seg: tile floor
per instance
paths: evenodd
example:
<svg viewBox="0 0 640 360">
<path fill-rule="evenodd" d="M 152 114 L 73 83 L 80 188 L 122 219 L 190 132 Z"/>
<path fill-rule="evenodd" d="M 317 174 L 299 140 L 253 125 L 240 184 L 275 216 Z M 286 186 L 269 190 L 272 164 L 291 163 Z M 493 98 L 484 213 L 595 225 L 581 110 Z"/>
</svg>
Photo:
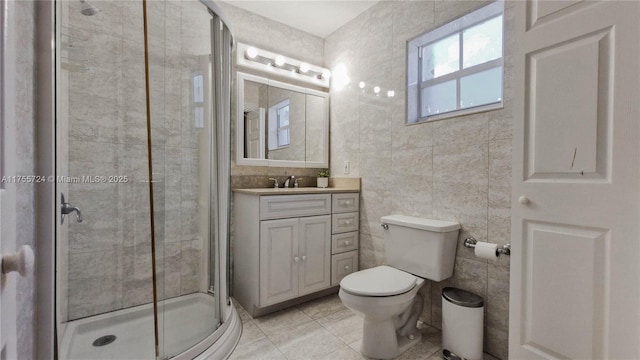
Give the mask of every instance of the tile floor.
<svg viewBox="0 0 640 360">
<path fill-rule="evenodd" d="M 315 359 L 339 360 L 368 359 L 359 353 L 362 334 L 362 318 L 357 315 L 343 305 L 337 295 L 337 293 L 268 315 L 254 319 L 236 302 L 236 306 L 243 323 L 243 332 L 238 345 L 229 360 L 250 359 L 286 359 L 290 360 Z M 415 360 L 432 360 L 441 359 L 441 331 L 427 325 L 422 331 L 423 335 L 421 342 L 401 355 L 396 359 Z M 486 353 L 483 360 L 498 360 Z"/>
</svg>

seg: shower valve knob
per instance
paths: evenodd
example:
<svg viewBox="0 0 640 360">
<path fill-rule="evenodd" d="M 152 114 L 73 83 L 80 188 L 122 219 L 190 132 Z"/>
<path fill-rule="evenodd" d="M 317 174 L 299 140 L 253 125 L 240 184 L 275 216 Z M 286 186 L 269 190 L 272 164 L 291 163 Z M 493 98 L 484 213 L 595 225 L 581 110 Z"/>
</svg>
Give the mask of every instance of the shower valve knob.
<svg viewBox="0 0 640 360">
<path fill-rule="evenodd" d="M 1 261 L 2 262 L 1 266 L 3 274 L 7 274 L 14 271 L 19 273 L 22 277 L 26 277 L 29 272 L 30 272 L 34 265 L 34 255 L 33 251 L 31 247 L 27 245 L 23 245 L 17 253 L 3 255 Z"/>
</svg>

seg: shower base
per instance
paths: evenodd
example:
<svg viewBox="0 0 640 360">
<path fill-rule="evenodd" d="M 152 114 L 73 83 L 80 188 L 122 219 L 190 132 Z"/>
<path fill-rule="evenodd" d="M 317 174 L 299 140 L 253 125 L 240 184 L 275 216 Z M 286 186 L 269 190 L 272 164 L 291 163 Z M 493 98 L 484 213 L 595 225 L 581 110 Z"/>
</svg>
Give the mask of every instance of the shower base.
<svg viewBox="0 0 640 360">
<path fill-rule="evenodd" d="M 127 359 L 136 360 L 155 359 L 154 340 L 153 305 L 147 304 L 135 307 L 72 321 L 68 323 L 61 342 L 60 360 L 100 360 Z M 160 353 L 172 357 L 187 350 L 212 334 L 219 324 L 219 318 L 214 318 L 215 310 L 215 302 L 212 296 L 200 293 L 196 293 L 158 302 Z M 101 343 L 100 339 L 110 335 L 116 336 L 115 340 L 103 346 L 94 346 L 93 342 Z"/>
</svg>

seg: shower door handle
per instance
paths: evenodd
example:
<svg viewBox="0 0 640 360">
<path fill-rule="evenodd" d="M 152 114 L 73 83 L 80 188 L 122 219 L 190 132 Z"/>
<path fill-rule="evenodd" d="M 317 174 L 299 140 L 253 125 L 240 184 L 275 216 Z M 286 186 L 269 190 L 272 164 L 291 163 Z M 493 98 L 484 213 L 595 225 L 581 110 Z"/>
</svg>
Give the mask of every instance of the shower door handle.
<svg viewBox="0 0 640 360">
<path fill-rule="evenodd" d="M 76 212 L 77 216 L 77 222 L 80 223 L 83 221 L 82 214 L 80 208 L 69 203 L 65 202 L 65 199 L 63 194 L 61 194 L 61 222 L 63 225 L 65 216 L 71 213 L 72 212 Z"/>
</svg>

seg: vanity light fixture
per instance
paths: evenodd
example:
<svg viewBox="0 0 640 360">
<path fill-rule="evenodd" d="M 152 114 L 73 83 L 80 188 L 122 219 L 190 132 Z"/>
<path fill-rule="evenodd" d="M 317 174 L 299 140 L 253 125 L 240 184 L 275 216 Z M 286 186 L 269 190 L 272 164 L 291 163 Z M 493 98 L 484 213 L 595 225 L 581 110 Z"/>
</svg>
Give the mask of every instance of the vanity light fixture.
<svg viewBox="0 0 640 360">
<path fill-rule="evenodd" d="M 252 59 L 256 58 L 257 54 L 257 49 L 253 47 L 248 47 L 247 51 L 246 49 L 246 54 L 248 58 Z"/>
<path fill-rule="evenodd" d="M 238 66 L 277 75 L 298 81 L 326 88 L 330 87 L 331 72 L 329 69 L 307 63 L 278 54 L 241 43 L 237 43 L 237 64 Z"/>
</svg>

